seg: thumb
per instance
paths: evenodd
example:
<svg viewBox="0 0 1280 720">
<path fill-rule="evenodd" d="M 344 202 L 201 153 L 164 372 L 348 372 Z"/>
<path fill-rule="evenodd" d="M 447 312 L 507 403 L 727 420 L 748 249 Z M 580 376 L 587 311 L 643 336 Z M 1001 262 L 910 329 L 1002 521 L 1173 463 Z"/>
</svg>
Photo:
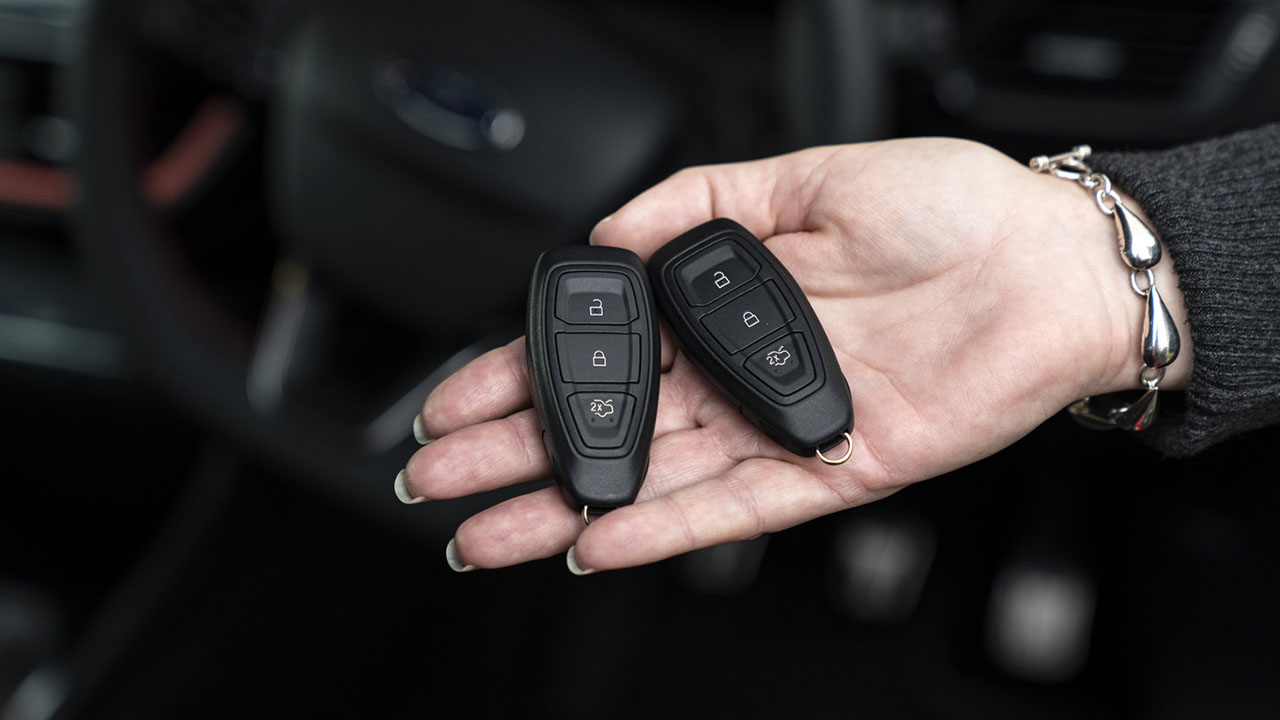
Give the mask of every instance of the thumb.
<svg viewBox="0 0 1280 720">
<path fill-rule="evenodd" d="M 690 228 L 718 217 L 727 217 L 737 221 L 762 240 L 778 234 L 805 230 L 812 197 L 819 185 L 817 172 L 841 147 L 814 148 L 793 153 L 749 162 L 691 167 L 680 171 L 641 194 L 598 224 L 591 233 L 590 244 L 621 247 L 635 251 L 645 262 L 656 249 Z"/>
</svg>

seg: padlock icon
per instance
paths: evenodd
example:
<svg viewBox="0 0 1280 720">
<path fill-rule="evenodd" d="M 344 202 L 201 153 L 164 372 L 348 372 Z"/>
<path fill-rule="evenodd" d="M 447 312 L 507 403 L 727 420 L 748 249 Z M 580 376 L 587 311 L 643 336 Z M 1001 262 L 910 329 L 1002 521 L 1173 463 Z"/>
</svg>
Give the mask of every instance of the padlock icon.
<svg viewBox="0 0 1280 720">
<path fill-rule="evenodd" d="M 596 350 L 593 355 L 592 360 L 593 367 L 607 367 L 607 360 L 605 354 L 602 350 Z"/>
<path fill-rule="evenodd" d="M 744 312 L 742 317 L 746 327 L 750 328 L 755 326 L 760 322 L 759 318 L 754 313 L 747 311 L 749 312 Z"/>
<path fill-rule="evenodd" d="M 718 289 L 722 289 L 730 284 L 730 281 L 726 274 L 722 271 L 716 271 L 713 276 L 714 284 Z"/>
<path fill-rule="evenodd" d="M 604 310 L 602 300 L 599 298 L 594 298 L 591 305 L 589 307 L 589 315 L 593 317 L 600 317 L 604 315 Z"/>
</svg>

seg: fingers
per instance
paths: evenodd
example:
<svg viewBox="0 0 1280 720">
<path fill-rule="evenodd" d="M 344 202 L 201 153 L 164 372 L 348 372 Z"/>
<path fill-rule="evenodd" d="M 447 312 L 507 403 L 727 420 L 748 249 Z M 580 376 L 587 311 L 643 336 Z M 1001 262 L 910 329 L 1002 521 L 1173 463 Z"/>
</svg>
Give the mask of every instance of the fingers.
<svg viewBox="0 0 1280 720">
<path fill-rule="evenodd" d="M 455 548 L 464 563 L 484 568 L 502 567 L 561 553 L 573 544 L 585 526 L 579 509 L 569 508 L 557 487 L 550 487 L 508 500 L 476 514 L 463 523 L 455 534 Z M 655 442 L 651 454 L 649 473 L 641 492 L 642 500 L 723 472 L 736 463 L 738 459 L 702 452 L 708 444 L 707 429 L 692 429 L 669 434 Z"/>
<path fill-rule="evenodd" d="M 557 488 L 552 487 L 501 503 L 477 514 L 464 522 L 455 535 L 455 548 L 465 563 L 487 568 L 502 567 L 562 552 L 575 542 L 585 527 L 579 509 L 569 508 Z M 638 499 L 643 505 L 658 502 L 654 499 L 723 475 L 739 464 L 746 455 L 755 451 L 755 445 L 736 442 L 743 429 L 731 423 L 714 428 L 691 427 L 666 433 L 656 438 L 651 450 L 649 470 Z M 739 417 L 738 424 L 756 432 Z"/>
<path fill-rule="evenodd" d="M 416 498 L 439 499 L 459 497 L 546 477 L 550 471 L 549 461 L 541 442 L 540 429 L 534 410 L 530 408 L 501 419 L 462 428 L 418 450 L 406 464 L 404 482 L 409 493 Z"/>
<path fill-rule="evenodd" d="M 585 570 L 613 569 L 654 562 L 686 552 L 726 542 L 749 539 L 767 532 L 774 532 L 849 506 L 873 500 L 871 492 L 850 498 L 837 491 L 823 479 L 825 468 L 816 469 L 788 460 L 754 458 L 741 462 L 725 473 L 651 500 L 610 512 L 584 530 L 575 544 L 576 563 Z"/>
<path fill-rule="evenodd" d="M 460 428 L 421 448 L 411 457 L 405 468 L 405 486 L 411 497 L 433 499 L 454 498 L 547 477 L 551 469 L 541 439 L 541 428 L 534 410 L 529 408 L 507 417 Z M 654 437 L 659 439 L 671 433 L 696 427 L 696 421 L 689 413 L 690 404 L 681 396 L 693 392 L 684 381 L 664 382 L 660 385 Z M 662 462 L 651 460 L 651 477 Z"/>
<path fill-rule="evenodd" d="M 473 516 L 459 526 L 454 537 L 454 547 L 462 564 L 485 568 L 504 567 L 565 552 L 573 543 L 584 524 L 581 514 L 567 506 L 557 486 L 552 486 L 507 500 Z"/>
<path fill-rule="evenodd" d="M 526 366 L 524 336 L 504 346 L 490 351 L 474 360 L 443 381 L 427 398 L 422 414 L 428 436 L 432 438 L 440 438 L 463 427 L 504 417 L 531 405 L 530 387 Z"/>
<path fill-rule="evenodd" d="M 596 227 L 591 234 L 591 244 L 627 247 L 647 260 L 654 250 L 688 229 L 717 217 L 730 217 L 761 238 L 805 229 L 806 213 L 812 193 L 820 182 L 820 169 L 836 152 L 853 152 L 849 146 L 817 148 L 752 162 L 694 167 L 679 172 L 633 199 Z"/>
</svg>

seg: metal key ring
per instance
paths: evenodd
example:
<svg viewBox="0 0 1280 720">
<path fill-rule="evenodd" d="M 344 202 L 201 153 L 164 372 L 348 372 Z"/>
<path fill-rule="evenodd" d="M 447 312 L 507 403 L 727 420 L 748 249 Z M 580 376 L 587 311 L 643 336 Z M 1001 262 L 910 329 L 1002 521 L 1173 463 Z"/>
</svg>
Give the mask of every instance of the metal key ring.
<svg viewBox="0 0 1280 720">
<path fill-rule="evenodd" d="M 838 459 L 833 459 L 826 457 L 820 449 L 816 450 L 817 457 L 825 463 L 829 465 L 837 465 L 842 464 L 850 459 L 853 451 L 852 444 L 852 439 L 849 431 L 842 434 L 847 443 L 847 449 L 843 456 Z"/>
</svg>

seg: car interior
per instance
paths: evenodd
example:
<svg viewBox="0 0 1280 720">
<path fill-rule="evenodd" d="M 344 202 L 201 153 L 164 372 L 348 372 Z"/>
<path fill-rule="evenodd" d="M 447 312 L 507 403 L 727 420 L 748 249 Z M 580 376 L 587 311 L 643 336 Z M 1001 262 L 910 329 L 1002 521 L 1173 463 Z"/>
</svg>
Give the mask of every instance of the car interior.
<svg viewBox="0 0 1280 720">
<path fill-rule="evenodd" d="M 1280 3 L 1273 0 L 362 0 L 0 0 L 0 392 L 7 473 L 0 518 L 0 718 L 420 717 L 432 712 L 481 717 L 1263 718 L 1280 716 L 1280 488 L 1274 428 L 1243 434 L 1189 459 L 1165 459 L 1131 433 L 1087 431 L 1061 413 L 1000 454 L 885 499 L 758 539 L 708 548 L 645 567 L 575 578 L 561 556 L 506 569 L 454 574 L 443 556 L 455 528 L 470 515 L 529 486 L 407 507 L 396 499 L 391 481 L 417 446 L 411 426 L 430 390 L 469 360 L 522 334 L 530 271 L 542 251 L 585 242 L 596 221 L 684 166 L 752 159 L 824 144 L 941 134 L 986 142 L 1020 161 L 1087 142 L 1096 150 L 1160 149 L 1280 120 Z"/>
</svg>

